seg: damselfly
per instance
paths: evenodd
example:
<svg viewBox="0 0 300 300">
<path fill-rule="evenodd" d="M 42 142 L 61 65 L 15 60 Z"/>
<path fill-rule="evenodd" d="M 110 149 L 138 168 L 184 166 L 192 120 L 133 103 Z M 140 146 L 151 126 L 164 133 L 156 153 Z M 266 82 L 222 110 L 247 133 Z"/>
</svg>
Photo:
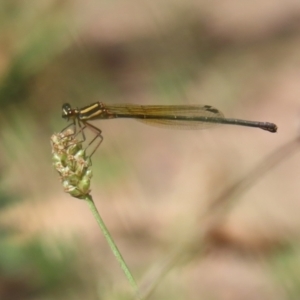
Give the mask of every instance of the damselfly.
<svg viewBox="0 0 300 300">
<path fill-rule="evenodd" d="M 73 108 L 67 103 L 63 104 L 62 109 L 62 118 L 69 120 L 73 120 L 71 124 L 66 127 L 74 126 L 76 135 L 78 125 L 83 136 L 83 140 L 85 140 L 84 129 L 89 127 L 96 135 L 89 144 L 90 145 L 98 138 L 99 140 L 90 156 L 92 156 L 103 140 L 100 129 L 89 123 L 89 121 L 104 119 L 103 120 L 118 118 L 126 118 L 135 119 L 148 124 L 163 127 L 168 127 L 182 129 L 204 129 L 216 124 L 226 124 L 243 126 L 259 128 L 273 133 L 277 131 L 277 127 L 274 123 L 252 121 L 229 118 L 225 118 L 223 114 L 217 109 L 208 105 L 135 105 L 130 104 L 108 105 L 97 102 L 82 108 Z"/>
</svg>

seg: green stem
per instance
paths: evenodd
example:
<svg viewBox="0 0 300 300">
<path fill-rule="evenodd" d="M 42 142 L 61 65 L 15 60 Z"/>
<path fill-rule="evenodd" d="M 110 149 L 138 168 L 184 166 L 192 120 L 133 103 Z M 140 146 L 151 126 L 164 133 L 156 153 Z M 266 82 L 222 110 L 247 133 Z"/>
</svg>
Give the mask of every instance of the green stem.
<svg viewBox="0 0 300 300">
<path fill-rule="evenodd" d="M 99 213 L 95 205 L 91 195 L 87 195 L 85 199 L 83 199 L 87 201 L 90 208 L 98 224 L 108 243 L 114 255 L 119 263 L 129 282 L 134 290 L 137 291 L 137 286 L 135 281 L 127 265 L 120 252 L 113 239 L 108 230 Z"/>
</svg>

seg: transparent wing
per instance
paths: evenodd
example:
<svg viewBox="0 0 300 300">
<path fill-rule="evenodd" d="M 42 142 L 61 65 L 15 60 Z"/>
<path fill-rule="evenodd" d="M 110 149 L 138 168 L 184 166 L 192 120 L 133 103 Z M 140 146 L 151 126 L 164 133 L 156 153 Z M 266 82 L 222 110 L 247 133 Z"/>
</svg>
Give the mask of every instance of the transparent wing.
<svg viewBox="0 0 300 300">
<path fill-rule="evenodd" d="M 182 105 L 155 105 L 143 106 L 128 104 L 121 104 L 123 105 L 105 106 L 109 114 L 113 114 L 117 118 L 132 118 L 149 125 L 161 127 L 168 127 L 178 129 L 204 129 L 218 124 L 217 120 L 225 117 L 222 113 L 214 107 L 206 105 L 190 105 L 186 106 Z M 205 122 L 205 118 L 216 119 L 216 123 L 212 122 Z"/>
</svg>

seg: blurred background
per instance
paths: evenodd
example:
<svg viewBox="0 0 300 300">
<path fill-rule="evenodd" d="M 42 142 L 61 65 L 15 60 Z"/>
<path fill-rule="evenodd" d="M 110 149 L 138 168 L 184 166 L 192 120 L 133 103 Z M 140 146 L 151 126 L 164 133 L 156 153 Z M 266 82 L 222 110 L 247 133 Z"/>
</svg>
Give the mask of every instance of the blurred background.
<svg viewBox="0 0 300 300">
<path fill-rule="evenodd" d="M 258 129 L 234 126 L 217 126 L 206 131 L 161 129 L 130 120 L 107 120 L 94 122 L 103 132 L 104 142 L 93 157 L 92 194 L 98 208 L 138 283 L 140 295 L 150 299 L 300 299 L 300 184 L 298 143 L 300 126 L 300 2 L 295 0 L 224 1 L 186 0 L 119 1 L 33 0 L 29 1 L 3 0 L 0 4 L 0 228 L 0 299 L 8 300 L 29 299 L 132 299 L 132 292 L 85 202 L 75 199 L 64 193 L 51 159 L 50 136 L 67 125 L 61 117 L 61 105 L 67 101 L 74 107 L 82 107 L 98 101 L 110 104 L 126 103 L 139 104 L 203 104 L 215 106 L 228 117 L 277 123 L 278 132 L 274 134 Z"/>
</svg>

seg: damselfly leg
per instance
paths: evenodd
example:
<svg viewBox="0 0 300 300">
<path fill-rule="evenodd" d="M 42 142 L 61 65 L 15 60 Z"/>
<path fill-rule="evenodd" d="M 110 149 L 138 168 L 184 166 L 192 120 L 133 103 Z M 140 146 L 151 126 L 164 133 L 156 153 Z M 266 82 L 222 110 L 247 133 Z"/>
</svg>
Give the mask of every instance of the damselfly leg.
<svg viewBox="0 0 300 300">
<path fill-rule="evenodd" d="M 89 155 L 90 159 L 102 142 L 103 140 L 102 131 L 98 128 L 87 122 L 83 122 L 84 125 L 81 130 L 84 137 L 84 140 L 86 140 L 85 134 L 84 133 L 84 129 L 88 128 L 89 129 L 93 132 L 96 134 L 88 144 L 85 149 L 85 151 L 93 144 L 94 144 L 94 148 Z M 93 143 L 96 142 L 95 144 Z M 80 122 L 79 123 L 80 125 Z"/>
<path fill-rule="evenodd" d="M 87 140 L 85 132 L 86 129 L 91 129 L 89 130 L 96 134 L 95 135 L 85 148 L 85 152 L 98 138 L 98 140 L 95 145 L 91 152 L 92 153 L 87 156 L 91 157 L 95 152 L 103 141 L 103 136 L 100 134 L 102 133 L 100 129 L 87 122 L 82 122 L 78 120 L 74 119 L 72 123 L 65 127 L 61 132 L 65 132 L 71 127 L 73 132 L 72 134 L 75 138 L 79 136 L 77 135 L 81 135 L 81 139 L 77 142 L 79 143 L 83 143 Z"/>
</svg>

